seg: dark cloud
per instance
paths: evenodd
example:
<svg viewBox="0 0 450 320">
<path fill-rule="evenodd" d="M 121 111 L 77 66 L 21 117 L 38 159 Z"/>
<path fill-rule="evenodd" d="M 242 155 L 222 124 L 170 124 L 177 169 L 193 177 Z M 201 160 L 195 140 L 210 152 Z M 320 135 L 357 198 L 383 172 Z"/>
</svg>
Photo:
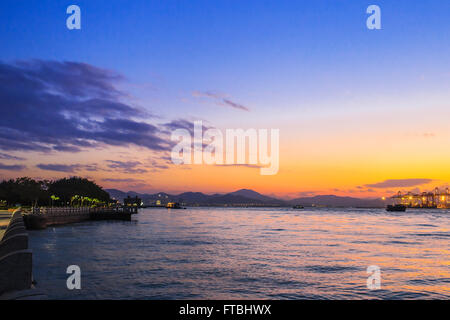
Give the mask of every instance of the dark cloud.
<svg viewBox="0 0 450 320">
<path fill-rule="evenodd" d="M 151 164 L 152 168 L 157 169 L 168 169 L 169 167 L 169 166 L 163 163 L 159 163 L 155 161 L 154 160 Z"/>
<path fill-rule="evenodd" d="M 80 152 L 82 149 L 80 147 L 67 145 L 57 145 L 53 147 L 53 150 L 57 151 L 66 152 Z"/>
<path fill-rule="evenodd" d="M 3 153 L 0 153 L 0 159 L 8 160 L 12 160 L 21 161 L 25 160 L 25 158 L 15 156 Z"/>
<path fill-rule="evenodd" d="M 82 165 L 76 164 L 69 165 L 61 164 L 37 164 L 36 167 L 43 170 L 50 171 L 63 172 L 68 173 L 72 173 L 81 169 L 82 169 Z"/>
<path fill-rule="evenodd" d="M 146 173 L 147 171 L 146 169 L 138 168 L 141 164 L 141 162 L 135 161 L 125 161 L 107 160 L 106 162 L 108 163 L 107 166 L 112 169 L 117 169 L 124 173 L 129 173 L 133 174 L 138 173 Z"/>
<path fill-rule="evenodd" d="M 10 64 L 0 62 L 0 139 L 1 150 L 50 151 L 76 152 L 86 148 L 100 147 L 106 145 L 118 146 L 137 145 L 156 151 L 169 150 L 170 146 L 158 127 L 141 120 L 140 122 L 134 119 L 149 119 L 149 114 L 124 102 L 128 98 L 127 94 L 117 89 L 117 82 L 123 80 L 121 76 L 111 71 L 98 68 L 84 63 L 34 60 Z"/>
<path fill-rule="evenodd" d="M 83 170 L 91 172 L 101 171 L 107 171 L 109 170 L 100 169 L 97 164 L 93 163 L 95 164 L 40 164 L 36 165 L 37 168 L 48 171 L 64 172 L 68 173 L 72 173 L 74 172 Z"/>
<path fill-rule="evenodd" d="M 161 126 L 162 129 L 168 134 L 178 129 L 184 129 L 188 131 L 191 135 L 193 138 L 194 134 L 194 121 L 190 121 L 182 119 L 176 119 L 178 120 L 173 120 L 169 122 L 162 125 Z M 202 131 L 204 132 L 214 127 L 204 125 L 202 121 Z"/>
<path fill-rule="evenodd" d="M 225 95 L 215 92 L 210 92 L 212 91 L 203 92 L 195 91 L 191 94 L 195 97 L 204 98 L 208 98 L 213 99 L 216 104 L 222 106 L 226 106 L 237 109 L 249 112 L 251 110 L 247 107 L 241 104 L 235 102 L 231 100 Z"/>
<path fill-rule="evenodd" d="M 433 179 L 389 179 L 382 182 L 377 183 L 373 184 L 367 184 L 364 186 L 371 188 L 384 188 L 403 187 L 411 187 L 420 185 L 427 184 L 433 181 Z"/>
<path fill-rule="evenodd" d="M 101 180 L 105 182 L 122 183 L 139 183 L 144 182 L 141 180 L 134 179 L 130 178 L 122 179 L 116 178 L 118 179 L 112 178 L 106 178 Z"/>
<path fill-rule="evenodd" d="M 94 163 L 95 164 L 87 164 L 79 165 L 81 170 L 82 169 L 90 172 L 105 171 L 109 171 L 99 167 L 98 165 Z"/>
<path fill-rule="evenodd" d="M 168 132 L 174 131 L 178 129 L 185 129 L 190 132 L 191 135 L 195 134 L 194 133 L 194 123 L 186 120 L 181 119 L 175 120 L 174 120 L 164 124 L 163 126 L 167 133 Z"/>
<path fill-rule="evenodd" d="M 194 121 L 190 121 L 182 119 L 176 119 L 178 120 L 173 120 L 160 126 L 161 130 L 170 138 L 172 132 L 178 129 L 184 129 L 188 131 L 192 138 L 194 138 Z M 202 140 L 202 144 L 198 143 L 198 144 L 193 143 L 193 147 L 197 146 L 204 148 L 208 146 L 208 144 L 206 141 Z M 209 126 L 207 126 L 202 123 L 202 130 L 203 134 L 206 130 L 213 129 L 213 127 Z M 173 146 L 177 143 L 171 140 L 170 145 Z M 167 155 L 167 158 L 170 158 L 170 155 Z"/>
<path fill-rule="evenodd" d="M 15 171 L 20 171 L 25 169 L 27 167 L 23 165 L 11 165 L 0 163 L 0 170 Z"/>
</svg>

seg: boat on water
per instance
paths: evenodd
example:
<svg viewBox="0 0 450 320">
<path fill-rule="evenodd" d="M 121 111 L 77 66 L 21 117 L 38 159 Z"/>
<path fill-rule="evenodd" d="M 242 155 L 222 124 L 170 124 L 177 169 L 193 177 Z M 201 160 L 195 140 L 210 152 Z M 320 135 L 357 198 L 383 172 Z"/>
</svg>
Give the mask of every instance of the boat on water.
<svg viewBox="0 0 450 320">
<path fill-rule="evenodd" d="M 406 210 L 406 206 L 399 204 L 395 204 L 397 205 L 388 205 L 386 209 L 387 211 L 392 212 L 405 212 Z"/>
<path fill-rule="evenodd" d="M 300 205 L 295 205 L 294 204 L 293 209 L 304 209 L 304 206 Z"/>
<path fill-rule="evenodd" d="M 167 202 L 166 208 L 171 209 L 186 209 L 186 208 L 181 206 L 180 203 L 176 202 L 169 202 L 168 204 Z"/>
</svg>

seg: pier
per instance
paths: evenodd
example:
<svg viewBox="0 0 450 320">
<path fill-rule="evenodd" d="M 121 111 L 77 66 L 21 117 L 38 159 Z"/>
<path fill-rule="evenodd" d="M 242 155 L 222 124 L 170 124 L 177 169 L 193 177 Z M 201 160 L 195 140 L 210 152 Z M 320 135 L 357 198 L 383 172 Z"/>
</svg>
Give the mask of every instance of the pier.
<svg viewBox="0 0 450 320">
<path fill-rule="evenodd" d="M 24 215 L 25 224 L 27 229 L 44 229 L 49 226 L 62 225 L 92 220 L 116 220 L 131 221 L 131 214 L 136 214 L 138 209 L 137 207 L 129 206 L 119 206 L 115 207 L 100 207 L 96 208 L 84 207 L 66 207 L 44 208 L 35 208 L 29 213 Z"/>
<path fill-rule="evenodd" d="M 449 187 L 444 191 L 442 191 L 437 188 L 432 192 L 425 192 L 418 194 L 414 194 L 410 192 L 406 193 L 399 192 L 394 196 L 392 198 L 396 204 L 400 204 L 405 206 L 409 208 L 419 208 L 432 209 L 436 208 L 445 209 L 450 209 L 450 198 Z"/>
</svg>

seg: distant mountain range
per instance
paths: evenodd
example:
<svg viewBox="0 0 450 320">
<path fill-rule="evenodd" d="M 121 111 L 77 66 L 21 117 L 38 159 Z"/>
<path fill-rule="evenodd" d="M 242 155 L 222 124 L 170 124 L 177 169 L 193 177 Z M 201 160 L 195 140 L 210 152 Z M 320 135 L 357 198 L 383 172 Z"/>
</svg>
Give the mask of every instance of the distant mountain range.
<svg viewBox="0 0 450 320">
<path fill-rule="evenodd" d="M 385 201 L 378 199 L 367 199 L 348 197 L 342 197 L 334 195 L 317 195 L 319 196 L 299 198 L 289 201 L 290 203 L 295 204 L 300 204 L 304 206 L 314 206 L 341 207 L 365 207 L 372 208 L 385 207 L 386 205 Z"/>
<path fill-rule="evenodd" d="M 179 202 L 189 206 L 285 206 L 302 205 L 306 207 L 316 206 L 333 207 L 353 207 L 370 208 L 385 207 L 386 203 L 380 199 L 367 199 L 347 197 L 342 197 L 334 195 L 320 195 L 312 197 L 306 197 L 289 200 L 283 200 L 263 195 L 255 191 L 247 189 L 242 189 L 234 192 L 223 194 L 214 194 L 210 195 L 199 192 L 187 192 L 176 195 L 172 195 L 166 193 L 144 194 L 131 191 L 125 192 L 115 189 L 106 189 L 112 198 L 122 201 L 128 196 L 133 197 L 137 196 L 142 199 L 145 205 L 154 205 L 158 200 L 162 204 L 169 202 Z"/>
</svg>

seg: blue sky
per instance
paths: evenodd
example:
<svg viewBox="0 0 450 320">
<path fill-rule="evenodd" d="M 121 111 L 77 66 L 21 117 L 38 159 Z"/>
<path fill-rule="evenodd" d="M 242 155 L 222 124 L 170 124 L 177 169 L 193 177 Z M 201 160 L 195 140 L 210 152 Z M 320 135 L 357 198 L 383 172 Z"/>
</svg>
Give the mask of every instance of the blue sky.
<svg viewBox="0 0 450 320">
<path fill-rule="evenodd" d="M 221 119 L 235 116 L 206 108 L 189 98 L 192 91 L 216 91 L 226 94 L 255 111 L 269 111 L 276 106 L 291 112 L 299 107 L 290 105 L 291 100 L 300 100 L 305 104 L 332 99 L 342 99 L 346 87 L 350 87 L 361 95 L 376 93 L 392 93 L 391 80 L 396 82 L 395 91 L 404 89 L 409 90 L 418 84 L 413 80 L 423 72 L 435 74 L 444 66 L 448 68 L 449 32 L 448 14 L 450 5 L 447 1 L 256 1 L 96 1 L 2 1 L 0 5 L 0 19 L 2 23 L 0 59 L 7 61 L 32 58 L 79 61 L 118 71 L 127 77 L 130 84 L 129 90 L 148 108 L 170 118 L 188 108 L 193 113 L 214 119 L 216 112 Z M 70 31 L 65 28 L 66 9 L 69 4 L 78 4 L 82 11 L 82 31 Z M 378 4 L 382 10 L 382 31 L 368 31 L 365 25 L 367 15 L 365 10 L 369 4 Z"/>
<path fill-rule="evenodd" d="M 294 177 L 303 174 L 302 170 L 312 163 L 317 163 L 315 179 L 323 179 L 318 189 L 329 184 L 327 171 L 335 170 L 338 162 L 352 167 L 358 158 L 362 184 L 394 178 L 437 178 L 428 175 L 427 169 L 432 163 L 418 154 L 414 159 L 421 159 L 414 170 L 419 176 L 404 172 L 398 177 L 393 177 L 393 168 L 405 159 L 410 150 L 431 148 L 427 154 L 436 161 L 448 155 L 434 154 L 450 135 L 447 128 L 450 75 L 450 2 L 443 0 L 421 1 L 417 0 L 363 1 L 358 0 L 276 1 L 221 1 L 121 0 L 57 1 L 53 0 L 25 1 L 1 0 L 0 5 L 0 62 L 4 71 L 18 60 L 40 59 L 46 62 L 16 69 L 14 75 L 31 75 L 33 81 L 50 80 L 49 85 L 57 88 L 60 77 L 89 81 L 90 70 L 81 64 L 75 66 L 84 76 L 76 78 L 70 75 L 70 65 L 50 62 L 74 61 L 117 72 L 126 78 L 117 85 L 122 92 L 120 99 L 127 107 L 115 106 L 127 119 L 135 114 L 133 108 L 145 109 L 156 117 L 148 119 L 140 113 L 141 120 L 153 123 L 167 123 L 173 120 L 205 120 L 218 128 L 281 128 L 281 146 Z M 373 3 L 381 7 L 382 30 L 367 30 L 366 25 L 366 8 Z M 82 16 L 82 30 L 67 30 L 66 25 L 66 8 L 72 4 L 79 5 Z M 111 99 L 104 90 L 114 79 L 97 68 L 93 74 L 99 78 L 100 92 L 94 99 Z M 57 165 L 64 159 L 64 165 L 72 166 L 69 155 L 60 153 L 45 161 Z M 76 100 L 68 102 L 65 108 L 74 107 L 79 114 L 87 111 L 75 102 L 81 97 L 68 95 Z M 52 70 L 52 77 L 46 77 L 45 72 L 34 73 L 32 66 Z M 394 136 L 402 137 L 394 145 L 386 147 L 384 142 Z M 81 133 L 71 138 L 67 131 L 67 140 L 58 143 L 77 143 Z M 408 140 L 418 136 L 428 138 L 417 146 Z M 99 90 L 86 84 L 74 84 L 71 88 Z M 378 159 L 381 150 L 386 155 L 377 166 L 368 162 Z M 336 186 L 342 185 L 348 174 L 343 172 Z M 296 150 L 309 150 L 310 156 L 295 154 Z M 125 128 L 140 127 L 134 122 L 129 122 Z M 4 115 L 9 106 L 4 103 L 0 106 Z M 102 117 L 104 110 L 96 110 L 95 117 Z M 78 168 L 93 168 L 77 161 Z M 286 177 L 278 183 L 283 187 L 288 184 Z M 386 160 L 393 154 L 394 149 L 396 153 L 392 163 Z M 80 155 L 81 161 L 95 157 Z M 109 138 L 105 135 L 100 142 L 105 143 Z M 106 161 L 116 156 L 104 155 Z M 123 138 L 119 132 L 108 132 Z M 343 153 L 341 145 L 350 149 Z M 71 111 L 64 108 L 60 115 Z M 52 135 L 45 131 L 46 140 Z M 35 96 L 41 91 L 30 91 Z M 2 80 L 12 85 L 6 77 Z"/>
</svg>

